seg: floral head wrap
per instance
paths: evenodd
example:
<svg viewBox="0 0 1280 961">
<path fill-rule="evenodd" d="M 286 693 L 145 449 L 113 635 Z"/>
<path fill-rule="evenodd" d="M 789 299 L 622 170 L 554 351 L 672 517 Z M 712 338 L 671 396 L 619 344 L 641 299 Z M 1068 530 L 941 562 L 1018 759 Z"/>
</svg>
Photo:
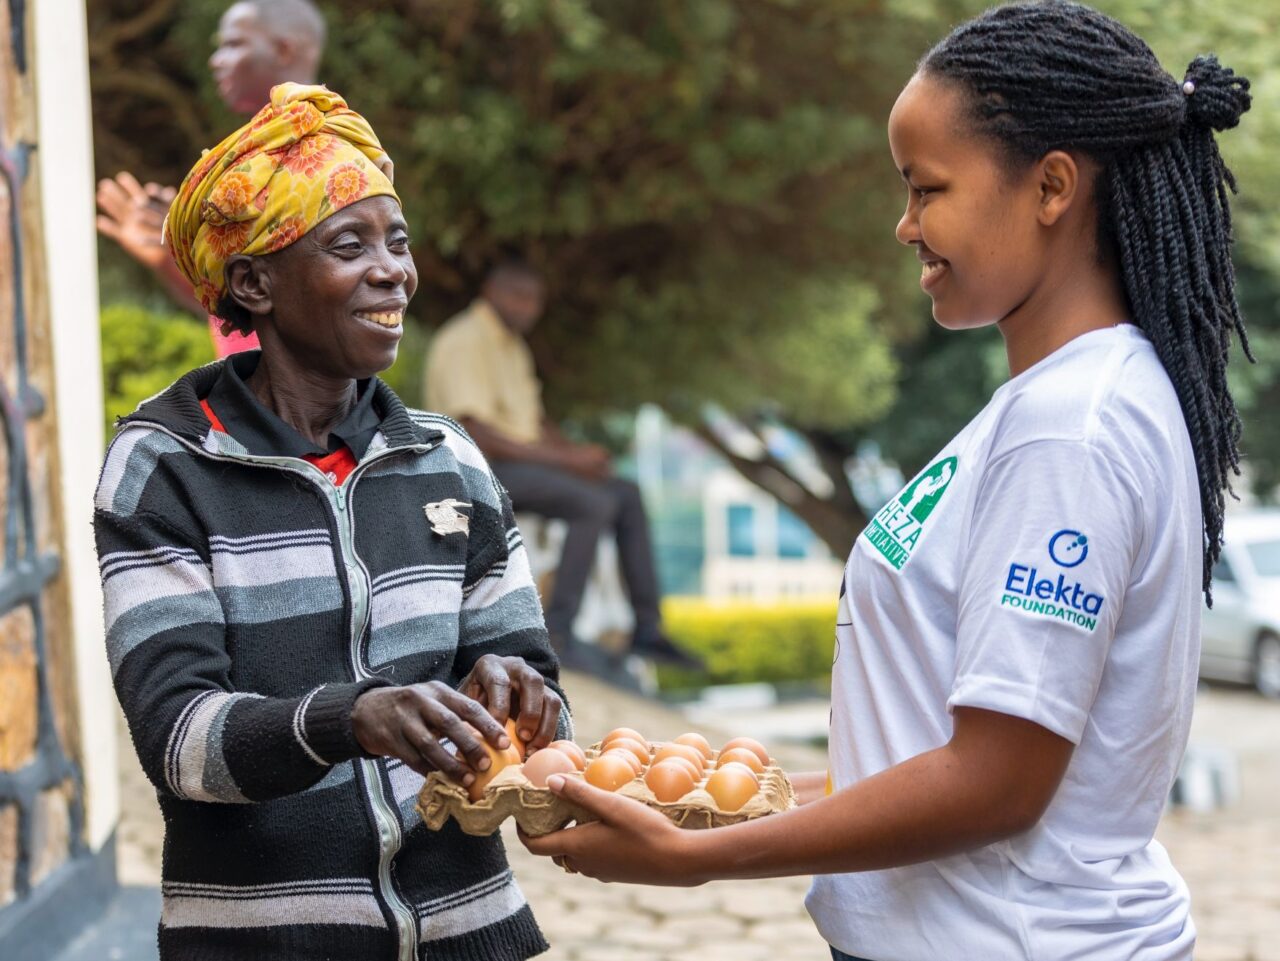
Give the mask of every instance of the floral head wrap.
<svg viewBox="0 0 1280 961">
<path fill-rule="evenodd" d="M 366 119 L 349 109 L 343 97 L 321 86 L 286 83 L 272 88 L 270 102 L 247 124 L 208 151 L 185 178 L 167 215 L 162 238 L 202 304 L 213 314 L 226 291 L 225 264 L 235 254 L 258 255 L 277 251 L 295 242 L 331 214 L 356 201 L 381 194 L 397 198 L 391 180 L 391 163 Z"/>
</svg>

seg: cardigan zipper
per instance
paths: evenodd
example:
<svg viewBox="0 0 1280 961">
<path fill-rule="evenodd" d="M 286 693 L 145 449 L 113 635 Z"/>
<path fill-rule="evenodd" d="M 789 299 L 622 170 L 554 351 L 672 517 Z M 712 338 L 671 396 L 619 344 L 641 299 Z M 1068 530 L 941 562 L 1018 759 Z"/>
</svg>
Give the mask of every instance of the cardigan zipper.
<svg viewBox="0 0 1280 961">
<path fill-rule="evenodd" d="M 390 863 L 403 844 L 402 829 L 398 813 L 387 798 L 379 768 L 374 760 L 360 759 L 368 791 L 377 820 L 380 845 L 379 876 L 380 887 L 396 921 L 399 942 L 398 961 L 415 961 L 418 937 L 416 917 L 395 888 Z M 351 664 L 358 679 L 374 676 L 366 667 L 360 652 L 361 643 L 370 620 L 371 594 L 371 579 L 367 569 L 354 548 L 354 514 L 350 506 L 354 487 L 365 467 L 380 456 L 375 455 L 351 472 L 343 486 L 329 485 L 327 493 L 331 493 L 338 513 L 340 539 L 352 600 Z"/>
<path fill-rule="evenodd" d="M 351 608 L 350 662 L 356 681 L 374 676 L 365 666 L 360 654 L 361 642 L 370 618 L 371 578 L 354 548 L 354 517 L 350 510 L 350 495 L 358 476 L 375 461 L 399 453 L 426 453 L 439 444 L 412 445 L 385 449 L 374 454 L 354 468 L 342 487 L 334 486 L 320 470 L 304 461 L 305 468 L 298 467 L 299 459 L 245 454 L 216 454 L 154 422 L 132 422 L 157 429 L 199 455 L 220 461 L 257 463 L 286 470 L 317 484 L 334 511 Z M 391 862 L 404 842 L 398 814 L 387 797 L 376 760 L 358 759 L 364 775 L 367 797 L 376 818 L 379 844 L 379 887 L 396 923 L 398 944 L 397 961 L 415 961 L 417 954 L 417 922 L 413 911 L 398 894 L 391 873 Z"/>
</svg>

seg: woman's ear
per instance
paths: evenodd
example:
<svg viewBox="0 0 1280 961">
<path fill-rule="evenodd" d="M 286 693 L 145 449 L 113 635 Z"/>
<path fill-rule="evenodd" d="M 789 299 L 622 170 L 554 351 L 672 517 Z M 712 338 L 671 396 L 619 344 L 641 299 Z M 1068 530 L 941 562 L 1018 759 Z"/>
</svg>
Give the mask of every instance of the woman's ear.
<svg viewBox="0 0 1280 961">
<path fill-rule="evenodd" d="M 270 290 L 270 279 L 269 274 L 260 258 L 240 254 L 230 257 L 225 267 L 225 276 L 228 292 L 233 300 L 253 316 L 264 316 L 270 314 L 273 307 Z"/>
<path fill-rule="evenodd" d="M 1044 226 L 1053 226 L 1076 202 L 1080 185 L 1080 171 L 1076 160 L 1067 151 L 1055 150 L 1046 154 L 1038 163 L 1040 198 L 1038 220 Z"/>
</svg>

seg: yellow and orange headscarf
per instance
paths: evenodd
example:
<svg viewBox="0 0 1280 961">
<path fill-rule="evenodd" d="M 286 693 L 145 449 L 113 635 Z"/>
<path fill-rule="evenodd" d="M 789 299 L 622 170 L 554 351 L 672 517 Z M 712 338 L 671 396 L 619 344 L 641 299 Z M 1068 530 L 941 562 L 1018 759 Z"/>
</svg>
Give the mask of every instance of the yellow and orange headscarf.
<svg viewBox="0 0 1280 961">
<path fill-rule="evenodd" d="M 348 108 L 345 99 L 321 86 L 285 83 L 272 89 L 270 102 L 248 123 L 205 154 L 184 180 L 168 213 L 163 232 L 164 241 L 202 304 L 213 314 L 226 291 L 224 268 L 229 258 L 236 254 L 257 255 L 278 251 L 299 239 L 331 214 L 359 200 L 378 195 L 396 196 L 391 179 L 391 163 L 366 119 Z"/>
</svg>

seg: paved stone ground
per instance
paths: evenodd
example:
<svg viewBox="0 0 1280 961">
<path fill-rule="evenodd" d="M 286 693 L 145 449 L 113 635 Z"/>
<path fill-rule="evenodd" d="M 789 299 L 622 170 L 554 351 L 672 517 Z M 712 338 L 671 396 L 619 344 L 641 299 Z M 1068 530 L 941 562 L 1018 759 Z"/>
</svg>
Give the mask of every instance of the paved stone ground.
<svg viewBox="0 0 1280 961">
<path fill-rule="evenodd" d="M 548 861 L 529 856 L 511 832 L 504 832 L 515 872 L 553 946 L 545 957 L 553 961 L 824 961 L 829 956 L 802 906 L 808 879 L 720 883 L 693 889 L 662 889 L 600 884 L 566 875 Z M 1280 804 L 1280 704 L 1267 703 L 1245 690 L 1214 688 L 1201 694 L 1194 737 L 1229 746 L 1241 758 L 1241 799 L 1231 809 L 1210 814 L 1170 813 L 1158 833 L 1190 886 L 1200 938 L 1196 961 L 1280 961 Z M 587 744 L 618 724 L 636 727 L 654 739 L 671 738 L 692 726 L 679 713 L 662 705 L 619 693 L 580 675 L 569 675 L 565 684 L 573 701 L 579 741 Z M 157 884 L 162 826 L 152 793 L 130 751 L 121 750 L 125 809 L 118 834 L 121 882 L 140 885 Z M 809 749 L 770 745 L 783 764 L 793 771 L 823 767 L 823 755 Z M 713 741 L 718 733 L 700 725 Z"/>
</svg>

